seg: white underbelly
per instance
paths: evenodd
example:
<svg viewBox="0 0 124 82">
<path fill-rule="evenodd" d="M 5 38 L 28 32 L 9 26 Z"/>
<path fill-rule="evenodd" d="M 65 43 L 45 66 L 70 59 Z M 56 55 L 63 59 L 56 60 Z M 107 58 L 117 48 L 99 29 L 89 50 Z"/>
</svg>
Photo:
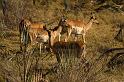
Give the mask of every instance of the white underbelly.
<svg viewBox="0 0 124 82">
<path fill-rule="evenodd" d="M 72 30 L 72 34 L 82 34 L 83 30 L 82 32 L 83 28 L 77 27 L 73 27 Z"/>
<path fill-rule="evenodd" d="M 44 43 L 48 42 L 49 38 L 49 36 L 47 35 L 42 35 L 37 37 L 37 41 L 40 42 Z"/>
</svg>

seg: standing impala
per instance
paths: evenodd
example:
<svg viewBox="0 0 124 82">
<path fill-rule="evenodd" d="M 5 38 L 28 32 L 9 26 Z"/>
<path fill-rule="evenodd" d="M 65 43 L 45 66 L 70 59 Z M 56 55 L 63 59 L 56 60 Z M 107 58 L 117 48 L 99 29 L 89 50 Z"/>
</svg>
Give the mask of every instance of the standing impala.
<svg viewBox="0 0 124 82">
<path fill-rule="evenodd" d="M 86 23 L 85 21 L 79 20 L 68 19 L 62 18 L 62 21 L 63 25 L 62 25 L 64 30 L 65 27 L 67 32 L 67 37 L 65 39 L 66 43 L 71 34 L 75 34 L 75 42 L 77 39 L 77 35 L 82 35 L 84 44 L 84 48 L 83 52 L 84 58 L 86 54 L 86 42 L 85 37 L 87 32 L 91 27 L 92 29 L 92 24 L 94 23 L 98 23 L 98 22 L 94 16 L 94 15 L 90 18 L 89 22 Z"/>
<path fill-rule="evenodd" d="M 60 40 L 61 34 L 63 27 L 62 27 L 64 22 L 63 21 L 62 19 L 61 19 L 58 24 L 58 26 L 54 27 L 56 28 L 50 29 L 51 35 L 51 40 L 50 38 L 51 42 L 51 44 L 52 46 L 54 42 L 53 42 L 56 37 L 59 36 L 59 42 Z"/>
<path fill-rule="evenodd" d="M 40 53 L 41 51 L 41 46 L 42 44 L 45 48 L 47 47 L 43 45 L 46 43 L 50 44 L 49 45 L 50 48 L 53 44 L 56 37 L 59 36 L 59 40 L 60 38 L 60 34 L 62 30 L 61 24 L 62 24 L 61 20 L 58 25 L 58 26 L 55 27 L 55 28 L 48 30 L 47 31 L 46 26 L 43 26 L 43 29 L 39 28 L 31 28 L 30 26 L 28 32 L 31 39 L 31 44 L 34 43 L 38 42 L 39 44 L 40 42 Z"/>
<path fill-rule="evenodd" d="M 46 25 L 45 24 L 39 23 L 33 23 L 29 20 L 28 19 L 24 19 L 20 21 L 22 22 L 19 23 L 19 30 L 20 36 L 19 34 L 20 40 L 20 48 L 22 51 L 22 45 L 25 44 L 25 41 L 28 42 L 26 41 L 29 36 L 28 29 L 44 29 L 42 28 Z M 31 39 L 32 39 L 32 38 L 31 37 Z"/>
<path fill-rule="evenodd" d="M 56 55 L 56 60 L 57 58 L 58 63 L 61 63 L 62 58 L 63 58 L 67 59 L 71 57 L 72 59 L 72 57 L 76 58 L 80 58 L 84 59 L 82 55 L 83 50 L 84 46 L 83 42 L 79 41 L 75 41 L 77 42 L 73 41 L 66 42 L 60 41 L 58 41 L 54 43 L 52 47 L 52 50 L 55 55 Z"/>
<path fill-rule="evenodd" d="M 41 51 L 41 45 L 43 45 L 43 48 L 46 48 L 46 44 L 45 46 L 46 43 L 50 44 L 49 40 L 50 34 L 50 33 L 46 28 L 46 26 L 43 26 L 43 29 L 39 28 L 29 28 L 28 32 L 31 40 L 31 46 L 37 44 L 35 43 L 40 43 L 40 53 Z"/>
<path fill-rule="evenodd" d="M 71 34 L 75 34 L 75 42 L 77 39 L 77 35 L 82 35 L 83 37 L 84 43 L 86 43 L 85 38 L 86 32 L 91 28 L 93 23 L 98 23 L 98 22 L 94 16 L 94 15 L 90 18 L 89 22 L 86 23 L 86 22 L 82 20 L 78 20 L 68 19 L 62 18 L 62 19 L 64 23 L 63 27 L 67 29 L 67 36 L 65 40 L 66 41 L 67 41 Z"/>
</svg>

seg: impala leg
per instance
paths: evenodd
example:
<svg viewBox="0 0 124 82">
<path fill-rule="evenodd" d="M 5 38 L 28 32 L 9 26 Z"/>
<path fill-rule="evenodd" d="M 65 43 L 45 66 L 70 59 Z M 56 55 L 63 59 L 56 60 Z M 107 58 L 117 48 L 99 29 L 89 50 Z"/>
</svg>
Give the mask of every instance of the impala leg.
<svg viewBox="0 0 124 82">
<path fill-rule="evenodd" d="M 42 44 L 41 42 L 40 45 L 40 53 L 41 55 Z"/>
<path fill-rule="evenodd" d="M 86 43 L 86 39 L 85 38 L 86 34 L 84 33 L 83 32 L 83 37 L 84 45 Z"/>
<path fill-rule="evenodd" d="M 26 35 L 23 31 L 21 34 L 20 32 L 20 48 L 21 52 L 23 50 L 23 46 L 25 43 Z"/>
<path fill-rule="evenodd" d="M 35 39 L 33 35 L 34 34 L 29 32 L 29 36 L 30 40 L 31 41 L 29 46 L 29 50 L 32 49 L 32 46 L 35 45 Z"/>
<path fill-rule="evenodd" d="M 68 35 L 68 31 L 67 34 L 67 35 L 64 41 L 67 42 Z"/>
<path fill-rule="evenodd" d="M 86 42 L 85 38 L 86 34 L 84 32 L 83 35 L 84 47 L 83 54 L 85 59 L 86 51 Z"/>
<path fill-rule="evenodd" d="M 32 43 L 33 37 L 32 39 L 33 35 L 33 34 L 29 32 L 29 35 L 31 43 Z"/>
<path fill-rule="evenodd" d="M 20 43 L 20 51 L 22 51 L 22 41 L 21 32 L 19 37 Z"/>
<path fill-rule="evenodd" d="M 53 44 L 52 38 L 54 37 L 50 36 L 49 37 L 49 43 L 48 41 L 49 45 L 50 52 L 52 52 L 51 48 Z"/>
<path fill-rule="evenodd" d="M 83 39 L 83 34 L 82 36 L 82 41 Z"/>
<path fill-rule="evenodd" d="M 50 47 L 53 46 L 53 36 L 51 36 L 50 41 L 50 45 L 51 43 Z"/>
<path fill-rule="evenodd" d="M 84 44 L 84 48 L 83 53 L 84 59 L 86 56 L 86 44 Z"/>
<path fill-rule="evenodd" d="M 65 40 L 66 43 L 69 38 L 71 34 L 71 29 L 68 29 L 67 36 Z"/>
<path fill-rule="evenodd" d="M 60 42 L 61 35 L 60 33 L 59 36 L 59 40 Z"/>
<path fill-rule="evenodd" d="M 47 47 L 48 46 L 44 45 L 44 49 L 46 49 L 44 51 L 46 52 Z"/>
<path fill-rule="evenodd" d="M 44 42 L 42 47 L 43 49 L 43 53 L 45 53 L 45 49 L 46 47 Z"/>
<path fill-rule="evenodd" d="M 75 33 L 74 40 L 77 41 L 77 35 Z"/>
</svg>

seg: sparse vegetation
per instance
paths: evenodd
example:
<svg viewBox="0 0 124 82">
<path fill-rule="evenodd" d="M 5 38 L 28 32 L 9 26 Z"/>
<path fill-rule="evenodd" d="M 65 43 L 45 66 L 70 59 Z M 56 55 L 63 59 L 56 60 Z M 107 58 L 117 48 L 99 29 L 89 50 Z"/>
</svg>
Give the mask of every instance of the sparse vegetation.
<svg viewBox="0 0 124 82">
<path fill-rule="evenodd" d="M 124 20 L 124 0 L 0 0 L 0 2 L 7 1 L 4 4 L 8 7 L 3 6 L 3 4 L 0 4 L 0 82 L 39 82 L 37 81 L 50 82 L 124 82 L 124 46 L 123 38 L 124 32 L 123 34 Z M 85 59 L 70 57 L 66 56 L 63 58 L 61 64 L 57 62 L 56 56 L 54 53 L 50 53 L 46 51 L 40 54 L 38 45 L 34 45 L 32 49 L 29 50 L 27 46 L 24 48 L 28 50 L 20 52 L 19 35 L 18 26 L 20 21 L 24 18 L 30 19 L 34 22 L 40 22 L 45 23 L 48 29 L 53 28 L 58 25 L 58 23 L 61 17 L 64 16 L 67 18 L 76 19 L 81 19 L 87 22 L 89 21 L 92 12 L 94 12 L 98 21 L 99 21 L 99 25 L 93 23 L 93 26 L 86 35 L 86 49 L 87 53 Z M 71 50 L 66 53 L 66 50 L 70 50 L 70 47 L 66 48 L 65 50 L 60 48 L 65 53 L 70 56 L 72 55 L 71 52 L 74 53 Z M 74 39 L 70 36 L 69 41 L 71 41 Z M 64 40 L 65 35 L 63 35 L 61 40 Z M 78 39 L 83 42 L 83 40 L 79 37 Z M 58 36 L 56 40 L 58 40 Z"/>
</svg>

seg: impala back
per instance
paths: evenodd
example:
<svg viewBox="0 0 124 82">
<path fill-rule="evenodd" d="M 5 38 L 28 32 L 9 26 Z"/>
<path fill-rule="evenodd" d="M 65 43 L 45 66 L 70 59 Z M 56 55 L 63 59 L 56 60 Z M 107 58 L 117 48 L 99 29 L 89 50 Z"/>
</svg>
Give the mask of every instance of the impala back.
<svg viewBox="0 0 124 82">
<path fill-rule="evenodd" d="M 73 41 L 69 42 L 57 42 L 53 44 L 52 49 L 54 53 L 55 54 L 56 54 L 57 61 L 60 63 L 63 57 L 65 59 L 74 58 L 80 58 L 82 54 L 83 50 L 83 45 L 85 45 L 81 42 L 78 42 Z"/>
</svg>

